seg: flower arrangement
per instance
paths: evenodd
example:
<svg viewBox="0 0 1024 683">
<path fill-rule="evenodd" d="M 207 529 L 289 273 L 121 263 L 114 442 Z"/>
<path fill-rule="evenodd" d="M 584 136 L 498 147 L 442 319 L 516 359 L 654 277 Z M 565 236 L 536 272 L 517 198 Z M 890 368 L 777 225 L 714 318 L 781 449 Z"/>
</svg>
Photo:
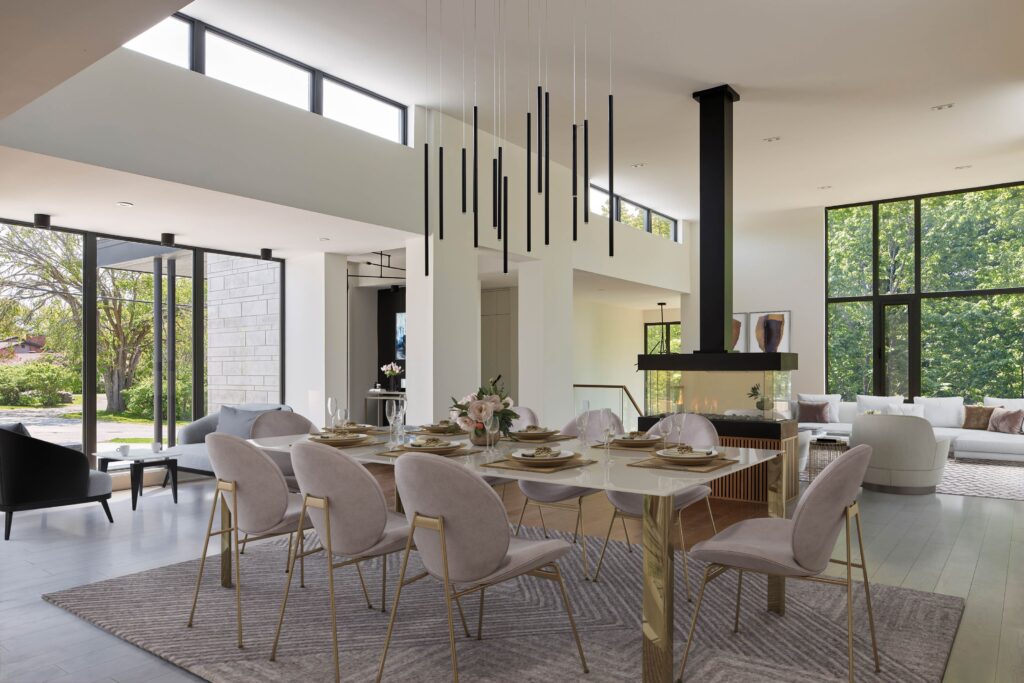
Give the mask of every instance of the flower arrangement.
<svg viewBox="0 0 1024 683">
<path fill-rule="evenodd" d="M 392 362 L 381 366 L 380 370 L 389 378 L 397 377 L 399 375 L 403 373 L 403 368 L 395 362 Z"/>
<path fill-rule="evenodd" d="M 476 392 L 459 399 L 452 398 L 451 414 L 461 428 L 470 433 L 486 432 L 486 421 L 493 416 L 498 416 L 500 434 L 508 436 L 513 420 L 520 416 L 511 409 L 513 402 L 501 384 L 500 376 L 491 380 Z"/>
</svg>

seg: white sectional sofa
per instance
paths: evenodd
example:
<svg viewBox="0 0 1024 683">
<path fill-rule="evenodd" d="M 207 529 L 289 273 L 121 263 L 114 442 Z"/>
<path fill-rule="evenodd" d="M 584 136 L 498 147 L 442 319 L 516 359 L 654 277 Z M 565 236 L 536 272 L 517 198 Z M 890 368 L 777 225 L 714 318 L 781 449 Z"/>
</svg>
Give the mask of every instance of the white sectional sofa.
<svg viewBox="0 0 1024 683">
<path fill-rule="evenodd" d="M 1012 434 L 959 427 L 939 426 L 933 421 L 935 439 L 950 441 L 950 450 L 953 456 L 959 459 L 980 459 L 1024 462 L 1024 433 Z M 858 413 L 857 402 L 840 401 L 838 405 L 838 421 L 822 423 L 800 422 L 799 426 L 802 431 L 819 431 L 829 435 L 849 437 L 853 429 L 853 423 Z M 1022 399 L 1007 399 L 985 398 L 985 405 L 1004 405 L 1009 408 L 1017 408 L 1022 404 L 1013 403 Z M 795 400 L 792 406 L 794 415 L 799 415 L 797 403 Z"/>
</svg>

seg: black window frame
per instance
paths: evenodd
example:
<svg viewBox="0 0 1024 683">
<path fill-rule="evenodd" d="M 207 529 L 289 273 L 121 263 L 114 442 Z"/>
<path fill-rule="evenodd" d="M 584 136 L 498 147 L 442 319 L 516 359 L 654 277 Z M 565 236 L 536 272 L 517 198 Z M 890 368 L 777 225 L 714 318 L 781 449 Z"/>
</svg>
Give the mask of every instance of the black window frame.
<svg viewBox="0 0 1024 683">
<path fill-rule="evenodd" d="M 921 327 L 921 305 L 924 300 L 966 297 L 991 297 L 1001 295 L 1024 295 L 1024 286 L 965 290 L 935 291 L 923 292 L 921 278 L 922 249 L 921 244 L 921 203 L 924 199 L 1006 188 L 1024 187 L 1024 180 L 1004 183 L 836 205 L 825 207 L 824 222 L 825 306 L 824 369 L 826 393 L 834 389 L 829 385 L 830 349 L 829 305 L 856 302 L 870 302 L 872 307 L 872 386 L 874 395 L 886 395 L 885 363 L 884 315 L 886 305 L 908 305 L 908 392 L 907 401 L 921 394 L 922 360 Z M 871 293 L 867 295 L 833 297 L 829 295 L 829 212 L 870 205 L 872 214 L 871 255 Z M 912 292 L 884 293 L 879 288 L 879 207 L 883 204 L 913 201 L 914 217 L 914 250 L 913 261 L 914 287 Z"/>
<path fill-rule="evenodd" d="M 614 214 L 616 222 L 621 222 L 621 202 L 625 202 L 640 209 L 644 212 L 644 233 L 654 234 L 652 230 L 652 215 L 656 215 L 671 222 L 671 235 L 668 239 L 673 242 L 680 243 L 679 221 L 664 213 L 653 209 L 643 204 L 618 194 L 609 193 L 608 190 L 592 182 L 589 189 L 596 190 L 610 197 L 610 209 Z"/>
</svg>

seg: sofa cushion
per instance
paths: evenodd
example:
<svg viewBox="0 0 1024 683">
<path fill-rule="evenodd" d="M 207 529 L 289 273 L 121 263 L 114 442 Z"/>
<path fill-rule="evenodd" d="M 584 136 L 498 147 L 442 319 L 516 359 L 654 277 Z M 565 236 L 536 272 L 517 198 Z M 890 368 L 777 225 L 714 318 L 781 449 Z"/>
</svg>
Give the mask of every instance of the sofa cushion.
<svg viewBox="0 0 1024 683">
<path fill-rule="evenodd" d="M 829 422 L 839 422 L 839 405 L 841 398 L 841 394 L 811 394 L 797 393 L 798 401 L 811 402 L 827 402 L 829 405 Z"/>
<path fill-rule="evenodd" d="M 90 470 L 89 473 L 87 496 L 91 497 L 111 494 L 112 490 L 112 481 L 111 476 L 107 473 L 94 470 Z"/>
<path fill-rule="evenodd" d="M 903 403 L 901 404 L 894 404 L 886 405 L 882 412 L 885 415 L 909 416 L 925 418 L 924 406 L 920 405 Z"/>
<path fill-rule="evenodd" d="M 280 408 L 274 408 L 267 410 L 246 410 L 229 406 L 221 406 L 216 431 L 220 433 L 224 433 L 246 439 L 251 438 L 253 424 L 258 417 L 266 412 L 272 412 Z"/>
<path fill-rule="evenodd" d="M 815 402 L 807 401 L 798 401 L 798 421 L 802 423 L 819 423 L 828 422 L 830 409 L 828 401 Z"/>
<path fill-rule="evenodd" d="M 964 397 L 922 397 L 918 396 L 914 398 L 914 404 L 923 405 L 925 410 L 925 417 L 935 427 L 962 427 L 964 420 Z"/>
<path fill-rule="evenodd" d="M 1019 434 L 1024 423 L 1024 410 L 1012 410 L 1001 408 L 994 408 L 988 427 L 988 431 L 1010 434 Z"/>
<path fill-rule="evenodd" d="M 13 423 L 4 423 L 0 424 L 0 429 L 16 433 L 27 437 L 31 437 L 31 435 L 23 423 L 19 422 Z"/>
<path fill-rule="evenodd" d="M 972 406 L 965 406 L 965 414 L 963 428 L 969 430 L 988 430 L 990 419 L 996 407 L 994 406 Z"/>
<path fill-rule="evenodd" d="M 999 407 L 1016 410 L 1024 409 L 1024 398 L 999 398 L 985 396 L 982 403 L 986 406 Z"/>
<path fill-rule="evenodd" d="M 884 396 L 856 395 L 857 414 L 864 414 L 870 411 L 875 411 L 882 414 L 886 407 L 896 405 L 902 405 L 904 401 L 904 396 Z"/>
<path fill-rule="evenodd" d="M 1024 435 L 972 430 L 966 430 L 955 440 L 953 449 L 955 453 L 966 452 L 1002 454 L 1024 456 Z"/>
</svg>

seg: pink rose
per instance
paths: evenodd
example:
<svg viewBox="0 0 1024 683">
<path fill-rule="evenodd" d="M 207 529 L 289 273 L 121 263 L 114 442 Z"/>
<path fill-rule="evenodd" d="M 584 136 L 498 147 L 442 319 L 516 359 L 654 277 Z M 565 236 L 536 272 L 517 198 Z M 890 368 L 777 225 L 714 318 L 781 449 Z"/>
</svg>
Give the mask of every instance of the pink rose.
<svg viewBox="0 0 1024 683">
<path fill-rule="evenodd" d="M 507 408 L 511 408 L 514 404 L 514 400 L 510 397 L 506 397 L 503 402 L 504 407 Z"/>
<path fill-rule="evenodd" d="M 466 416 L 462 416 L 457 418 L 456 422 L 462 430 L 468 432 L 474 429 L 476 424 L 473 420 Z"/>
<path fill-rule="evenodd" d="M 475 400 L 470 402 L 467 409 L 468 417 L 475 422 L 485 422 L 493 415 L 494 409 L 493 405 L 489 402 L 485 400 Z"/>
<path fill-rule="evenodd" d="M 478 399 L 476 394 L 469 394 L 461 399 L 460 404 L 466 405 L 474 401 L 478 400 Z"/>
<path fill-rule="evenodd" d="M 495 394 L 484 396 L 483 400 L 489 403 L 492 407 L 492 411 L 499 411 L 503 409 L 503 404 L 502 400 L 499 396 Z"/>
</svg>

